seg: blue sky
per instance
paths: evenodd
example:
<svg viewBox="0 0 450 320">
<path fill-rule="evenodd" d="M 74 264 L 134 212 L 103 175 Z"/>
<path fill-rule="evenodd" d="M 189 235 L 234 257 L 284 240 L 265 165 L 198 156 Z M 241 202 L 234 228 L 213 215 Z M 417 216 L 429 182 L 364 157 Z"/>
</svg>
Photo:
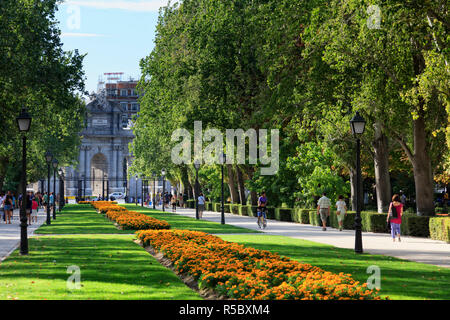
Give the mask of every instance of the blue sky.
<svg viewBox="0 0 450 320">
<path fill-rule="evenodd" d="M 86 89 L 90 92 L 97 90 L 97 83 L 100 76 L 107 72 L 124 72 L 125 80 L 129 77 L 140 78 L 139 60 L 150 54 L 154 46 L 154 40 L 159 8 L 167 4 L 168 0 L 131 0 L 127 1 L 113 0 L 96 1 L 94 0 L 78 1 L 66 0 L 59 8 L 56 18 L 60 23 L 59 27 L 62 33 L 63 50 L 71 50 L 78 49 L 81 54 L 87 53 L 84 63 L 84 67 L 86 78 Z"/>
</svg>

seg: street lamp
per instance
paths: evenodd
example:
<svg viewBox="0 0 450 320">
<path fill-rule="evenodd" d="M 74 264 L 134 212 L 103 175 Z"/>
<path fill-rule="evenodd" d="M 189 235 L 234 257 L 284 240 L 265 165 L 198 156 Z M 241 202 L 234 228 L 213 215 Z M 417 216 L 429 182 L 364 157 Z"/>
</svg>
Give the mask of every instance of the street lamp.
<svg viewBox="0 0 450 320">
<path fill-rule="evenodd" d="M 53 159 L 52 163 L 53 169 L 54 178 L 53 199 L 53 220 L 57 219 L 56 218 L 56 173 L 58 165 L 58 161 L 57 159 Z"/>
<path fill-rule="evenodd" d="M 51 224 L 50 215 L 50 167 L 53 157 L 52 153 L 49 151 L 47 151 L 45 155 L 45 157 L 47 164 L 48 170 L 48 174 L 47 181 L 48 179 L 47 196 L 47 215 L 46 224 L 49 225 Z"/>
<path fill-rule="evenodd" d="M 163 168 L 161 172 L 162 176 L 163 184 L 162 201 L 162 211 L 165 211 L 165 180 L 166 170 L 164 169 Z"/>
<path fill-rule="evenodd" d="M 225 224 L 224 205 L 224 165 L 226 162 L 226 155 L 224 152 L 222 156 L 221 176 L 221 224 Z"/>
<path fill-rule="evenodd" d="M 138 176 L 136 173 L 135 178 L 135 204 L 137 207 L 138 203 L 137 199 L 138 195 Z"/>
<path fill-rule="evenodd" d="M 62 168 L 61 167 L 58 171 L 59 179 L 59 196 L 60 194 L 59 201 L 59 210 L 61 213 L 61 211 L 65 204 L 64 187 L 63 183 L 64 176 L 64 172 Z"/>
<path fill-rule="evenodd" d="M 145 178 L 142 178 L 141 189 L 141 207 L 145 206 L 144 205 L 145 195 Z"/>
<path fill-rule="evenodd" d="M 195 194 L 196 212 L 196 218 L 198 221 L 199 217 L 198 202 L 199 185 L 198 180 L 198 171 L 200 167 L 200 160 L 196 159 L 198 160 L 195 160 L 194 165 L 196 172 L 195 190 Z"/>
<path fill-rule="evenodd" d="M 360 152 L 360 136 L 364 133 L 365 127 L 366 122 L 362 116 L 360 116 L 359 112 L 356 112 L 355 116 L 350 120 L 351 130 L 356 139 L 357 144 L 356 157 L 356 205 L 355 228 L 355 253 L 363 253 L 362 243 L 361 206 L 360 200 L 361 190 L 360 186 L 361 182 Z"/>
<path fill-rule="evenodd" d="M 27 255 L 28 253 L 27 223 L 26 206 L 28 200 L 26 190 L 26 179 L 27 181 L 26 172 L 26 157 L 27 153 L 26 146 L 27 139 L 26 138 L 26 134 L 29 130 L 31 126 L 32 118 L 27 112 L 26 108 L 22 108 L 20 115 L 16 118 L 17 124 L 20 132 L 23 133 L 22 142 L 22 174 L 21 178 L 22 192 L 22 202 L 20 210 L 20 222 L 21 231 L 20 254 L 23 255 Z"/>
<path fill-rule="evenodd" d="M 156 209 L 156 205 L 155 201 L 156 199 L 156 173 L 154 172 L 152 173 L 153 181 L 153 198 L 152 196 L 153 209 Z"/>
</svg>

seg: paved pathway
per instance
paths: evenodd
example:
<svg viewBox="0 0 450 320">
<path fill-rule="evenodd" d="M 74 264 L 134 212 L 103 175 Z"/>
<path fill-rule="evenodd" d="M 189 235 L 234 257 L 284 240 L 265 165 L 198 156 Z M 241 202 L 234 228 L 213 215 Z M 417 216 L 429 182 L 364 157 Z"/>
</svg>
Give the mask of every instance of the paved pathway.
<svg viewBox="0 0 450 320">
<path fill-rule="evenodd" d="M 405 236 L 401 237 L 401 242 L 393 242 L 389 234 L 363 232 L 362 236 L 364 253 L 377 254 L 384 255 L 450 268 L 450 244 L 440 241 L 424 238 Z M 355 233 L 353 230 L 346 230 L 340 231 L 336 229 L 327 227 L 327 231 L 322 231 L 322 228 L 317 226 L 272 220 L 268 220 L 268 227 L 263 232 L 270 235 L 279 235 L 308 240 L 331 245 L 342 248 L 354 249 Z M 231 225 L 261 231 L 256 224 L 256 218 L 235 215 L 225 213 L 225 223 Z M 205 211 L 203 215 L 203 219 L 220 223 L 221 213 Z M 195 217 L 195 209 L 183 209 L 177 208 L 177 214 L 191 217 Z M 171 207 L 165 211 L 172 212 Z"/>
<path fill-rule="evenodd" d="M 11 224 L 5 224 L 5 223 L 0 213 L 0 262 L 9 256 L 20 244 L 20 230 L 19 209 L 14 210 L 13 219 L 11 220 Z M 29 237 L 32 236 L 35 230 L 46 221 L 46 214 L 44 210 L 40 209 L 38 213 L 38 223 L 33 222 L 33 224 L 27 228 Z"/>
</svg>

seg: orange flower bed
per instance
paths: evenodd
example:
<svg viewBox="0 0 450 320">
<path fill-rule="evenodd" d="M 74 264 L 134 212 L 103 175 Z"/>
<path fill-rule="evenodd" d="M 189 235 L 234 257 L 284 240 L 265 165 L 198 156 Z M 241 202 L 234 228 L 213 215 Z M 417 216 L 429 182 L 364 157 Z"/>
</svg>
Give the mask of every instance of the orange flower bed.
<svg viewBox="0 0 450 320">
<path fill-rule="evenodd" d="M 157 219 L 135 212 L 127 212 L 129 213 L 119 215 L 115 220 L 119 225 L 125 229 L 138 230 L 145 230 L 150 229 L 155 230 L 166 229 L 170 229 L 170 225 L 166 221 Z"/>
<path fill-rule="evenodd" d="M 100 213 L 104 213 L 109 219 L 114 221 L 120 226 L 124 229 L 129 230 L 142 230 L 153 229 L 157 230 L 164 229 L 170 229 L 170 225 L 165 221 L 156 219 L 143 214 L 137 212 L 129 211 L 125 208 L 115 204 L 111 205 L 110 203 L 107 202 L 103 203 L 91 203 Z"/>
<path fill-rule="evenodd" d="M 360 284 L 348 274 L 335 274 L 311 265 L 297 262 L 290 259 L 268 251 L 251 248 L 235 243 L 227 242 L 217 237 L 201 232 L 182 230 L 143 230 L 136 232 L 138 239 L 142 240 L 144 245 L 150 245 L 157 251 L 162 253 L 171 260 L 176 270 L 181 273 L 189 274 L 199 281 L 199 286 L 210 288 L 222 295 L 231 299 L 256 300 L 302 299 L 309 300 L 380 300 L 378 292 L 366 289 L 366 284 Z"/>
</svg>

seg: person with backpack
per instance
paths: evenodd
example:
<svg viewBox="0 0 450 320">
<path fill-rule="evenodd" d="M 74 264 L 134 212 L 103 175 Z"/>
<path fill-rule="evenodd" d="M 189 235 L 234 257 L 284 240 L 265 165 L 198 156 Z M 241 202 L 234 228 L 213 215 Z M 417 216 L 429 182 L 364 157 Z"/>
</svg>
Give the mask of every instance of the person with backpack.
<svg viewBox="0 0 450 320">
<path fill-rule="evenodd" d="M 268 199 L 267 199 L 265 191 L 262 191 L 262 192 L 259 198 L 258 197 L 257 217 L 257 223 L 260 228 L 265 228 L 266 224 L 267 214 L 266 216 L 267 205 Z"/>
<path fill-rule="evenodd" d="M 395 242 L 395 236 L 398 235 L 398 241 L 401 242 L 400 233 L 400 227 L 402 222 L 403 206 L 401 202 L 400 203 L 400 198 L 398 194 L 394 194 L 393 198 L 392 196 L 392 201 L 390 205 L 388 214 L 387 218 L 387 222 L 390 223 L 391 233 L 391 237 L 392 235 L 393 242 Z"/>
</svg>

